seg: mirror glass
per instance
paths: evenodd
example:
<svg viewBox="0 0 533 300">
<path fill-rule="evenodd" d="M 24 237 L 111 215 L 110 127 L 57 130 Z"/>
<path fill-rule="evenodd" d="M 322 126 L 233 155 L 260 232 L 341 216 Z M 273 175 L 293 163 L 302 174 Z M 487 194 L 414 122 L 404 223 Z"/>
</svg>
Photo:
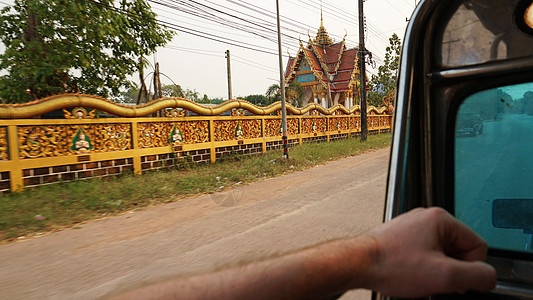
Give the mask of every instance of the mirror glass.
<svg viewBox="0 0 533 300">
<path fill-rule="evenodd" d="M 520 251 L 533 251 L 532 241 L 533 229 L 521 227 L 533 227 L 533 185 L 533 83 L 527 83 L 486 90 L 472 95 L 465 99 L 458 110 L 455 125 L 455 216 L 472 228 L 486 240 L 491 248 Z"/>
<path fill-rule="evenodd" d="M 533 53 L 533 47 L 530 46 L 533 41 L 533 35 L 525 33 L 516 23 L 516 9 L 524 0 L 478 0 L 474 1 L 460 1 L 460 4 L 452 14 L 442 14 L 437 26 L 441 26 L 439 36 L 435 39 L 436 49 L 441 66 L 446 68 L 451 67 L 477 64 L 505 59 L 525 57 Z M 522 13 L 524 25 L 529 21 L 533 22 L 530 10 Z"/>
</svg>

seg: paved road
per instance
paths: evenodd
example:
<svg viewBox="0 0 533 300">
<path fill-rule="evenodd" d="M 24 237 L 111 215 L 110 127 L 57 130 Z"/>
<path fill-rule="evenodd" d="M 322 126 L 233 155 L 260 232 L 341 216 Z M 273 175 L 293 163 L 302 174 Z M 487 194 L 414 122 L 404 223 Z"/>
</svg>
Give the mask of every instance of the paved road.
<svg viewBox="0 0 533 300">
<path fill-rule="evenodd" d="M 517 114 L 506 114 L 500 121 L 484 122 L 484 134 L 472 137 L 461 137 L 456 139 L 456 216 L 473 228 L 494 247 L 519 250 L 524 248 L 527 236 L 519 229 L 499 229 L 494 227 L 492 223 L 492 203 L 494 199 L 503 198 L 530 198 L 533 193 L 533 161 L 531 157 L 531 149 L 533 149 L 533 116 Z"/>
<path fill-rule="evenodd" d="M 24 241 L 0 246 L 0 299 L 95 299 L 117 291 L 170 277 L 207 271 L 224 266 L 271 256 L 336 238 L 356 235 L 381 222 L 384 201 L 389 148 L 333 162 L 326 165 L 276 178 L 262 181 L 217 194 L 205 195 L 83 224 L 80 229 L 71 229 Z M 369 299 L 369 291 L 357 291 L 345 295 L 342 299 Z"/>
</svg>

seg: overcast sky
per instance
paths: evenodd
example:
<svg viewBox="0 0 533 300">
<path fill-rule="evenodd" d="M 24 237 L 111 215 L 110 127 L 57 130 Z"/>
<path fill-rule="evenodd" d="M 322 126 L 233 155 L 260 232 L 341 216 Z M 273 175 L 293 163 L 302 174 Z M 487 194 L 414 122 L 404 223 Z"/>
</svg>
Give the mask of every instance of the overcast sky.
<svg viewBox="0 0 533 300">
<path fill-rule="evenodd" d="M 228 98 L 225 50 L 230 50 L 233 93 L 233 98 L 254 94 L 264 94 L 269 86 L 279 81 L 279 66 L 277 54 L 276 15 L 276 0 L 185 0 L 149 0 L 150 4 L 160 20 L 171 26 L 178 33 L 166 47 L 158 49 L 157 54 L 149 58 L 150 62 L 159 61 L 160 70 L 164 75 L 161 79 L 164 84 L 174 82 L 185 88 L 197 90 L 201 95 L 206 94 L 211 98 Z M 321 4 L 323 15 L 323 22 L 326 29 L 336 43 L 346 35 L 348 49 L 358 45 L 358 0 L 352 0 L 318 0 L 279 0 L 282 23 L 283 66 L 285 67 L 288 55 L 295 56 L 299 46 L 299 38 L 306 45 L 309 33 L 313 39 L 320 24 Z M 363 4 L 366 17 L 366 47 L 373 55 L 376 65 L 382 64 L 389 37 L 395 32 L 402 40 L 407 23 L 405 19 L 409 19 L 415 7 L 415 0 L 368 0 Z M 0 7 L 11 2 L 11 0 L 0 0 Z M 149 74 L 152 70 L 151 66 L 144 74 Z M 376 71 L 370 68 L 368 76 Z M 131 78 L 138 83 L 138 77 Z"/>
</svg>

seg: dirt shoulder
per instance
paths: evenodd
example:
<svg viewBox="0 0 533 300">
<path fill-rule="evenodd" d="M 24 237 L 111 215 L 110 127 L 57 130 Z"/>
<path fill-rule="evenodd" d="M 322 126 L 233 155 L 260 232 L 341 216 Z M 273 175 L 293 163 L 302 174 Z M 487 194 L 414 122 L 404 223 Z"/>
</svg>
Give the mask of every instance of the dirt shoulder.
<svg viewBox="0 0 533 300">
<path fill-rule="evenodd" d="M 165 278 L 207 271 L 223 266 L 259 259 L 304 247 L 327 240 L 356 235 L 382 221 L 389 152 L 388 148 L 340 160 L 307 170 L 242 186 L 219 193 L 188 198 L 172 203 L 85 223 L 77 227 L 39 237 L 0 246 L 0 294 L 9 299 L 93 299 L 119 291 Z"/>
</svg>

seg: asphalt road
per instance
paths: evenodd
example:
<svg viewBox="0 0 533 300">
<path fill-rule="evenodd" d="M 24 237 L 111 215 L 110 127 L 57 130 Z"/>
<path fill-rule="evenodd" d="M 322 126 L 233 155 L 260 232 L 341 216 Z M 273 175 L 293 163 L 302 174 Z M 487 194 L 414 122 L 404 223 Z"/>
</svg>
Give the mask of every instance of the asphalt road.
<svg viewBox="0 0 533 300">
<path fill-rule="evenodd" d="M 0 299 L 95 299 L 123 290 L 167 278 L 202 272 L 263 258 L 316 244 L 327 240 L 356 235 L 381 222 L 383 212 L 389 148 L 333 162 L 301 172 L 242 186 L 220 193 L 184 199 L 177 202 L 83 224 L 79 227 L 0 246 Z M 370 291 L 357 291 L 346 294 L 342 299 L 370 299 Z"/>
<path fill-rule="evenodd" d="M 455 195 L 456 203 L 456 216 L 473 228 L 488 241 L 490 246 L 498 248 L 519 250 L 525 247 L 527 235 L 521 229 L 502 229 L 494 227 L 492 221 L 492 203 L 494 199 L 529 198 L 533 195 L 533 160 L 530 153 L 533 148 L 533 116 L 517 114 L 507 114 L 499 121 L 484 122 L 484 131 L 481 135 L 470 137 L 456 137 L 456 191 Z"/>
</svg>

